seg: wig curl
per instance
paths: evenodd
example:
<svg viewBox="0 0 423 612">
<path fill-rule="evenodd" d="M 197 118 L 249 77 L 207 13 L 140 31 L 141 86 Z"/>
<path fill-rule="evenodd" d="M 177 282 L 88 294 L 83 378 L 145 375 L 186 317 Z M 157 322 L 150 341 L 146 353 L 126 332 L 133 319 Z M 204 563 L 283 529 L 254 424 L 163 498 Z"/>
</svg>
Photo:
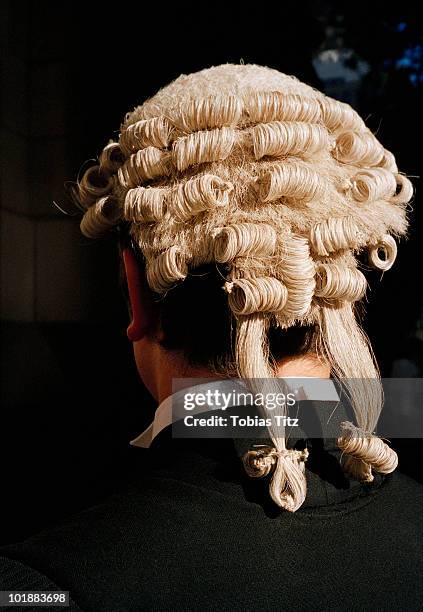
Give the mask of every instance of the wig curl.
<svg viewBox="0 0 423 612">
<path fill-rule="evenodd" d="M 374 470 L 385 474 L 396 468 L 396 454 L 385 442 L 373 435 L 361 436 L 356 432 L 374 432 L 383 402 L 381 386 L 371 349 L 355 318 L 353 305 L 366 294 L 366 279 L 358 267 L 357 254 L 367 250 L 370 264 L 384 271 L 393 265 L 396 254 L 396 240 L 407 231 L 407 204 L 414 194 L 410 180 L 398 170 L 393 153 L 385 149 L 359 115 L 347 104 L 335 100 L 292 77 L 262 66 L 226 64 L 189 75 L 183 75 L 125 116 L 117 142 L 107 144 L 97 165 L 88 169 L 78 184 L 76 196 L 87 211 L 80 227 L 87 236 L 94 237 L 122 221 L 129 223 L 131 236 L 145 257 L 148 282 L 153 292 L 164 294 L 203 263 L 226 262 L 227 278 L 221 281 L 236 323 L 236 363 L 239 375 L 247 379 L 271 378 L 276 375 L 269 359 L 268 329 L 315 324 L 319 331 L 318 351 L 331 365 L 332 375 L 344 381 L 355 413 L 356 424 L 343 428 L 338 439 L 346 471 L 359 480 L 371 482 Z M 250 452 L 243 462 L 249 476 L 264 476 L 272 472 L 269 492 L 275 503 L 289 511 L 298 510 L 307 495 L 304 465 L 308 454 L 288 449 L 284 428 L 272 427 L 269 432 L 274 447 L 256 456 Z M 377 384 L 356 384 L 369 378 Z"/>
</svg>

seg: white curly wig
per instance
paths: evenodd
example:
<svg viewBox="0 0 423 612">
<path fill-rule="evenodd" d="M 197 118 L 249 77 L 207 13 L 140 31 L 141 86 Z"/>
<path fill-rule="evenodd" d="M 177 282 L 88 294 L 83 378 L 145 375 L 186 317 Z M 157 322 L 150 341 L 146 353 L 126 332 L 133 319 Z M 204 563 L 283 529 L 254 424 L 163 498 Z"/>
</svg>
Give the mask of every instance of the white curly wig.
<svg viewBox="0 0 423 612">
<path fill-rule="evenodd" d="M 414 193 L 411 182 L 399 172 L 393 154 L 385 149 L 351 106 L 328 97 L 295 78 L 266 67 L 228 64 L 181 76 L 125 116 L 118 142 L 110 142 L 101 153 L 98 164 L 88 169 L 77 185 L 76 196 L 86 211 L 81 223 L 82 233 L 93 238 L 123 221 L 129 224 L 131 236 L 145 258 L 147 280 L 152 291 L 163 295 L 200 265 L 215 262 L 226 263 L 228 274 L 221 282 L 228 296 L 228 306 L 236 320 L 236 364 L 239 375 L 249 380 L 275 376 L 269 358 L 268 329 L 314 324 L 319 329 L 319 348 L 338 379 L 376 379 L 377 385 L 350 385 L 349 394 L 357 424 L 346 424 L 338 439 L 346 472 L 363 481 L 373 480 L 372 470 L 387 474 L 397 467 L 397 454 L 384 442 L 373 433 L 384 401 L 371 349 L 354 316 L 353 303 L 364 297 L 367 281 L 357 264 L 356 254 L 367 249 L 370 263 L 381 270 L 388 270 L 396 259 L 396 238 L 407 230 L 406 208 Z M 273 427 L 269 431 L 274 446 L 269 453 L 248 453 L 243 463 L 250 476 L 265 476 L 273 466 L 270 493 L 277 505 L 295 512 L 306 496 L 305 452 L 287 450 L 284 429 Z"/>
</svg>

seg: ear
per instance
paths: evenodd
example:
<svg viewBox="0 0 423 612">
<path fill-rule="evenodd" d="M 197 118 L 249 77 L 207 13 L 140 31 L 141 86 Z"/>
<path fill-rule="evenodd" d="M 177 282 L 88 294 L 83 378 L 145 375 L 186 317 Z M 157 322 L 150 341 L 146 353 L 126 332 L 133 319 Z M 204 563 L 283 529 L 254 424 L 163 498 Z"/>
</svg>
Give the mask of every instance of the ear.
<svg viewBox="0 0 423 612">
<path fill-rule="evenodd" d="M 122 253 L 132 314 L 132 320 L 127 329 L 127 335 L 129 340 L 135 342 L 143 338 L 147 333 L 153 329 L 155 321 L 154 314 L 154 307 L 151 292 L 148 286 L 143 272 L 140 267 L 135 255 L 130 248 L 125 248 Z"/>
</svg>

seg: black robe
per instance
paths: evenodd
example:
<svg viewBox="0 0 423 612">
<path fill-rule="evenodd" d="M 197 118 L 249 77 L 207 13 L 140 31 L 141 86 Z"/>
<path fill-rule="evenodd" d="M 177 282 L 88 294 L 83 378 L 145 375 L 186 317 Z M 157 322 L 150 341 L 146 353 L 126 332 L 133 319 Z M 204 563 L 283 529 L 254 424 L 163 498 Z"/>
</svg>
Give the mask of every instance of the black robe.
<svg viewBox="0 0 423 612">
<path fill-rule="evenodd" d="M 306 501 L 297 512 L 291 513 L 277 507 L 268 495 L 268 479 L 251 479 L 244 473 L 240 457 L 254 442 L 264 444 L 265 440 L 223 439 L 175 439 L 169 426 L 154 439 L 150 449 L 134 449 L 137 477 L 111 498 L 23 542 L 2 547 L 0 551 L 0 590 L 37 590 L 62 589 L 70 592 L 72 610 L 104 612 L 137 611 L 299 611 L 421 611 L 423 606 L 423 486 L 397 471 L 387 476 L 376 475 L 372 484 L 361 484 L 346 477 L 339 464 L 340 452 L 333 437 L 304 439 L 295 442 L 310 448 L 306 471 L 308 490 Z M 334 408 L 331 402 L 305 402 L 301 405 L 313 410 L 320 420 Z"/>
</svg>

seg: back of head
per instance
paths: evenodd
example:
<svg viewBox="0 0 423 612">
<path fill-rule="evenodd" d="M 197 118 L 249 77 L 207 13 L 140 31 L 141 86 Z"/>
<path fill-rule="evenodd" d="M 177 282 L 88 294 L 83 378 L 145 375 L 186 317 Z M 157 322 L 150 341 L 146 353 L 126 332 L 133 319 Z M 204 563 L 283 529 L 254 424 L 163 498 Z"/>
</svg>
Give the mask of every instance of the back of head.
<svg viewBox="0 0 423 612">
<path fill-rule="evenodd" d="M 101 153 L 99 164 L 88 169 L 78 185 L 77 196 L 86 211 L 80 227 L 89 238 L 124 222 L 145 263 L 146 278 L 152 291 L 177 304 L 186 285 L 190 301 L 193 297 L 191 280 L 204 271 L 216 270 L 213 281 L 203 286 L 223 309 L 224 335 L 230 347 L 231 321 L 235 322 L 233 366 L 240 376 L 250 379 L 273 377 L 268 345 L 276 330 L 311 329 L 315 350 L 331 364 L 332 374 L 345 380 L 360 430 L 373 432 L 383 403 L 380 385 L 349 385 L 348 379 L 378 379 L 378 373 L 367 341 L 356 321 L 352 305 L 364 296 L 367 282 L 357 263 L 357 254 L 367 250 L 371 265 L 388 271 L 396 257 L 395 237 L 406 233 L 406 206 L 414 193 L 410 181 L 398 171 L 394 156 L 382 146 L 351 106 L 332 99 L 293 77 L 265 67 L 227 64 L 180 77 L 125 117 L 118 142 L 110 142 Z M 295 511 L 305 499 L 304 454 L 286 448 L 284 431 L 270 430 L 277 459 L 269 490 L 275 502 L 288 510 Z M 396 468 L 396 454 L 376 436 L 358 440 L 353 425 L 344 431 L 337 442 L 345 453 L 344 468 L 359 480 L 372 480 L 372 469 L 386 473 Z M 246 466 L 251 476 L 263 475 L 263 465 L 257 456 Z M 178 325 L 178 311 L 164 310 L 170 330 Z"/>
</svg>

